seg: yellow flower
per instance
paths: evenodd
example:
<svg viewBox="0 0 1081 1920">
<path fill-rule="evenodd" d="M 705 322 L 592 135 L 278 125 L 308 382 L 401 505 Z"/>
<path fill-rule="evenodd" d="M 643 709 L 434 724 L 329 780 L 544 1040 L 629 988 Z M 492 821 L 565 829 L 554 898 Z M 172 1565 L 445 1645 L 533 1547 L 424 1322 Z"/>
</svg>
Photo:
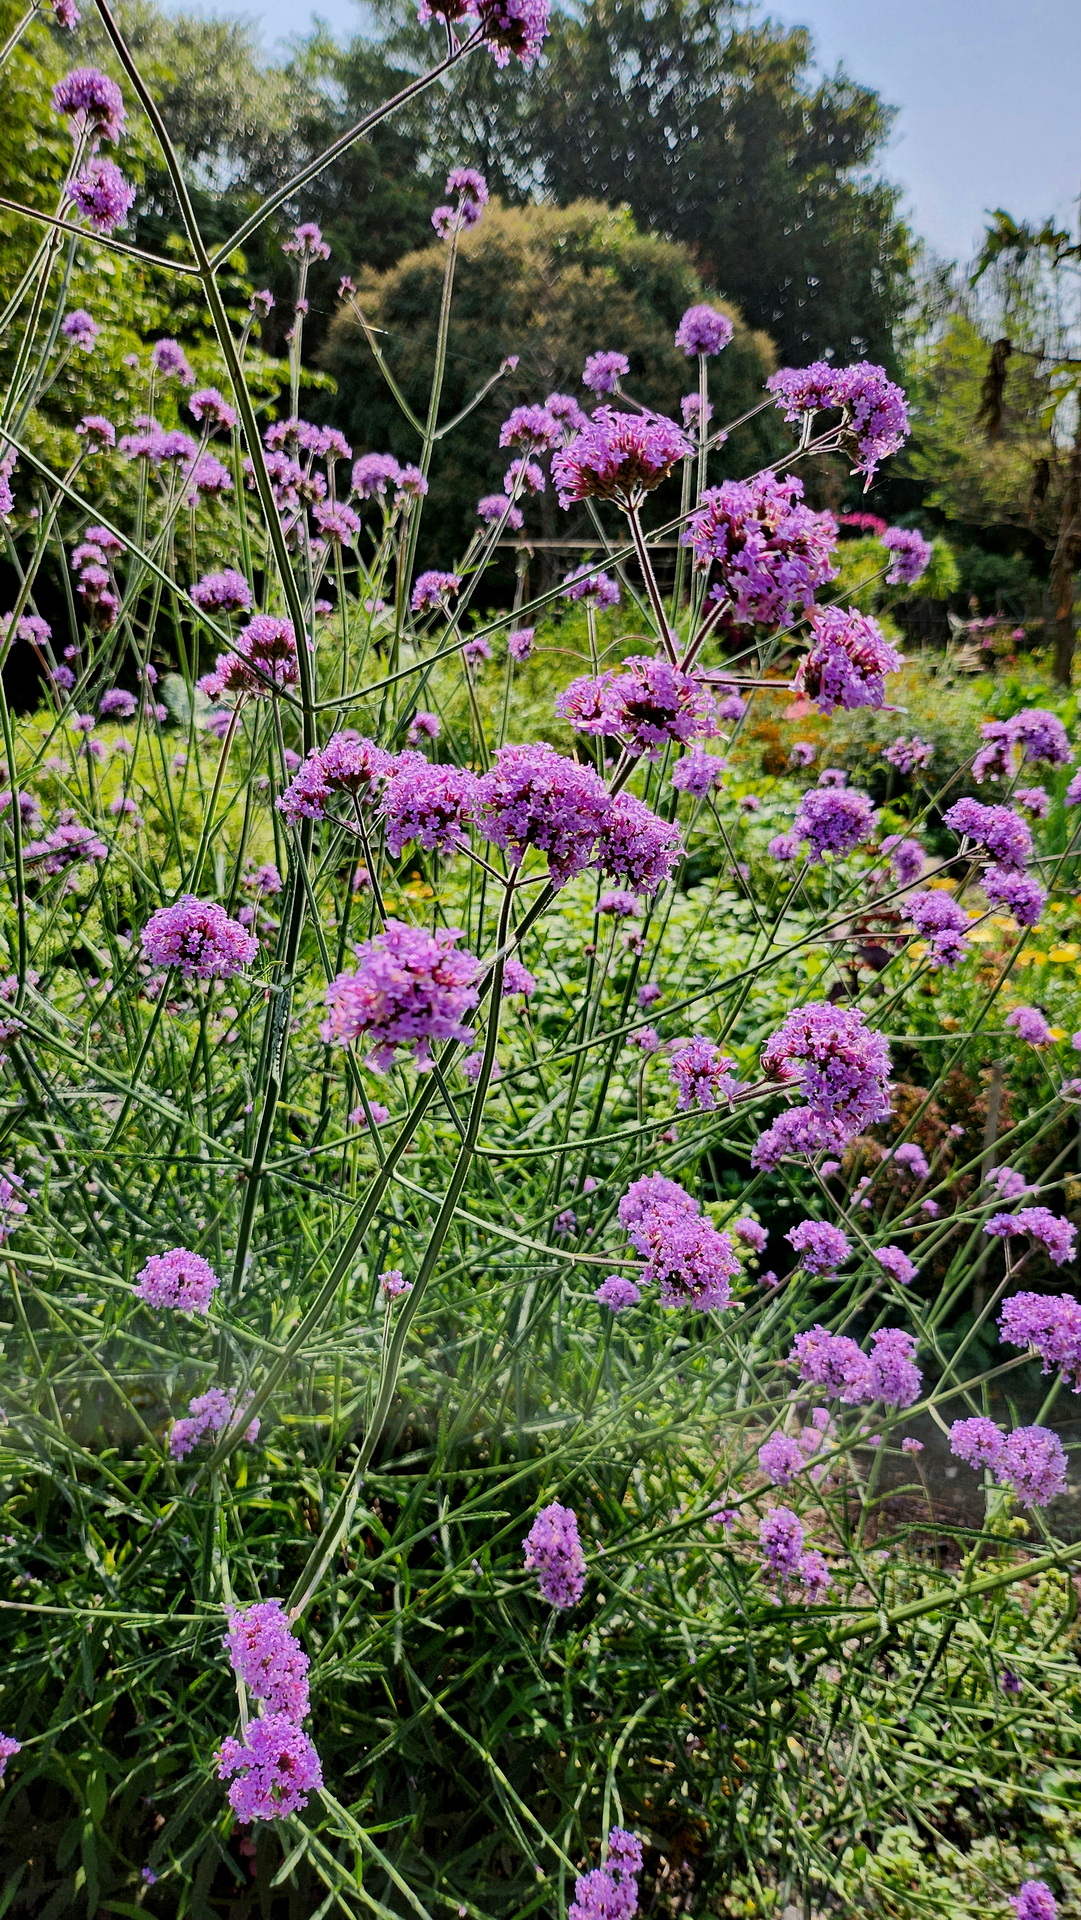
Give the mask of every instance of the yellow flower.
<svg viewBox="0 0 1081 1920">
<path fill-rule="evenodd" d="M 1065 942 L 1053 946 L 1048 952 L 1047 958 L 1051 961 L 1057 963 L 1069 963 L 1075 961 L 1081 951 L 1081 946 L 1072 942 Z"/>
</svg>

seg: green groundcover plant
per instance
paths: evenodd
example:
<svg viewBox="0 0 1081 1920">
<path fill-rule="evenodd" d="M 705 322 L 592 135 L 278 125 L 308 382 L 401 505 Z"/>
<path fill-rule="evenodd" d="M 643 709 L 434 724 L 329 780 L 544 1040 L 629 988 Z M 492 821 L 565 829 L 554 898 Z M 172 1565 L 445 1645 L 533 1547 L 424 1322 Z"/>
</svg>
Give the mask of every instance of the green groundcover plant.
<svg viewBox="0 0 1081 1920">
<path fill-rule="evenodd" d="M 349 280 L 340 294 L 415 439 L 406 461 L 298 414 L 308 271 L 327 246 L 312 221 L 287 240 L 297 293 L 280 395 L 252 341 L 269 295 L 234 310 L 238 250 L 333 154 L 284 185 L 210 254 L 152 94 L 103 0 L 114 73 L 75 66 L 52 94 L 71 164 L 2 314 L 11 377 L 0 428 L 5 558 L 1 1242 L 4 1317 L 0 1913 L 631 1916 L 635 1912 L 1076 1915 L 1078 1698 L 1067 1410 L 1081 1381 L 1081 1309 L 1074 1297 L 1076 809 L 1081 783 L 1063 716 L 1023 700 L 981 725 L 971 753 L 917 732 L 894 694 L 934 686 L 906 675 L 886 615 L 933 558 L 919 532 L 879 527 L 877 587 L 861 555 L 862 610 L 837 597 L 839 525 L 807 503 L 794 466 L 841 456 L 868 482 L 906 437 L 905 397 L 876 365 L 782 367 L 754 408 L 789 430 L 772 466 L 711 486 L 710 459 L 739 422 L 713 420 L 709 373 L 734 336 L 722 306 L 691 305 L 674 335 L 690 376 L 678 421 L 637 402 L 619 342 L 597 340 L 576 387 L 511 406 L 497 435 L 507 470 L 459 557 L 417 571 L 425 502 L 444 439 L 472 426 L 441 406 L 460 239 L 485 218 L 483 176 L 456 167 L 432 223 L 446 250 L 427 404 L 412 404 Z M 128 116 L 161 149 L 185 238 L 169 266 L 205 315 L 205 346 L 143 340 L 119 415 L 80 412 L 42 452 L 34 412 L 101 332 L 72 294 L 94 253 L 124 253 Z M 550 489 L 581 559 L 551 593 L 493 608 L 485 589 L 531 498 Z M 533 59 L 546 31 L 544 0 L 433 8 L 446 49 L 414 91 L 468 58 Z"/>
</svg>

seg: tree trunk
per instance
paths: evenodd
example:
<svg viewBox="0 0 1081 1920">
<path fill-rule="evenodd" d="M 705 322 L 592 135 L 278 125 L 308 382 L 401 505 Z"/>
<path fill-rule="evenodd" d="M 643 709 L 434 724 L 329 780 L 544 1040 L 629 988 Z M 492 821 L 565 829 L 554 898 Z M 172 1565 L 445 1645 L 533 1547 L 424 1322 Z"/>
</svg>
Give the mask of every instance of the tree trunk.
<svg viewBox="0 0 1081 1920">
<path fill-rule="evenodd" d="M 1059 685 L 1070 686 L 1075 642 L 1074 606 L 1075 592 L 1075 573 L 1081 551 L 1081 421 L 1080 419 L 1069 459 L 1068 476 L 1062 499 L 1057 540 L 1052 560 L 1050 581 L 1054 646 L 1054 676 Z"/>
</svg>

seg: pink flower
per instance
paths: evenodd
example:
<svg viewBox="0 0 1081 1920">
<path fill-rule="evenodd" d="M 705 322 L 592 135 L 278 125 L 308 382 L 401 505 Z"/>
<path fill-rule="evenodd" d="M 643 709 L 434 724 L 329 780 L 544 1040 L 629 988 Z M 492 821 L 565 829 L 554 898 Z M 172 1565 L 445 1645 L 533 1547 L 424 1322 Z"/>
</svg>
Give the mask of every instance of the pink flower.
<svg viewBox="0 0 1081 1920">
<path fill-rule="evenodd" d="M 141 934 L 143 949 L 151 965 L 156 968 L 178 968 L 184 978 L 232 978 L 248 965 L 258 950 L 258 940 L 250 935 L 215 902 L 201 901 L 190 895 L 183 895 L 172 906 L 156 910 Z"/>
<path fill-rule="evenodd" d="M 576 1605 L 584 1592 L 586 1577 L 585 1558 L 580 1544 L 577 1520 L 573 1510 L 553 1502 L 538 1513 L 523 1544 L 526 1571 L 537 1573 L 540 1595 L 557 1609 L 564 1610 Z"/>
<path fill-rule="evenodd" d="M 151 1256 L 137 1276 L 133 1292 L 148 1305 L 178 1311 L 207 1314 L 214 1290 L 221 1284 L 207 1260 L 182 1248 L 175 1248 L 164 1254 Z"/>
<path fill-rule="evenodd" d="M 235 1813 L 242 1822 L 279 1819 L 303 1809 L 309 1793 L 322 1787 L 322 1773 L 318 1755 L 309 1739 L 294 1720 L 281 1713 L 270 1713 L 250 1723 L 246 1745 L 231 1737 L 224 1741 L 217 1757 L 219 1779 L 234 1777 L 228 1796 Z"/>
<path fill-rule="evenodd" d="M 365 1037 L 374 1043 L 369 1059 L 374 1069 L 383 1071 L 392 1063 L 398 1046 L 410 1049 L 420 1072 L 431 1069 L 431 1042 L 472 1038 L 462 1019 L 477 1003 L 479 996 L 474 984 L 480 964 L 472 954 L 453 950 L 462 930 L 441 928 L 435 934 L 389 919 L 383 933 L 355 948 L 360 965 L 354 972 L 340 973 L 327 989 L 329 1016 L 320 1030 L 323 1040 L 345 1044 Z"/>
</svg>

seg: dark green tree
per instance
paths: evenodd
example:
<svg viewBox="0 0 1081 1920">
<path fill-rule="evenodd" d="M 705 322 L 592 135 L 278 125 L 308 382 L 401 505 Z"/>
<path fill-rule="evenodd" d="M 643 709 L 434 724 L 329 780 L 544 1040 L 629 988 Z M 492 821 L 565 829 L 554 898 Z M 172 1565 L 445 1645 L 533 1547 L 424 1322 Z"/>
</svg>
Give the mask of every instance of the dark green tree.
<svg viewBox="0 0 1081 1920">
<path fill-rule="evenodd" d="M 453 83 L 454 145 L 467 145 L 506 197 L 550 196 L 563 205 L 582 197 L 629 205 L 639 226 L 689 246 L 704 277 L 737 303 L 749 324 L 769 331 L 784 359 L 799 363 L 829 352 L 844 361 L 861 355 L 893 365 L 893 330 L 909 296 L 910 238 L 897 213 L 898 191 L 871 173 L 893 117 L 874 90 L 855 84 L 841 69 L 821 81 L 812 74 L 813 45 L 808 31 L 752 19 L 730 0 L 591 0 L 557 14 L 543 60 L 531 76 L 494 74 L 489 63 L 473 62 Z M 416 58 L 416 35 L 393 0 L 392 44 Z"/>
</svg>

